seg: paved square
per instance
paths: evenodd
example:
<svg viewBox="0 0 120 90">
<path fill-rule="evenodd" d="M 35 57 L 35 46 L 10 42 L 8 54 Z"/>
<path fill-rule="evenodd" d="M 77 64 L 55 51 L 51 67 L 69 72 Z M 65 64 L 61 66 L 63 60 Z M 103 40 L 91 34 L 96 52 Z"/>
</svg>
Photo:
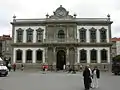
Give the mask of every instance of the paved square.
<svg viewBox="0 0 120 90">
<path fill-rule="evenodd" d="M 46 74 L 42 74 L 42 72 L 37 72 L 39 71 L 33 72 L 24 72 L 19 71 L 15 72 L 11 72 L 8 77 L 0 77 L 0 90 L 84 90 L 82 73 L 78 72 L 80 73 L 74 74 L 69 74 L 62 72 L 57 73 L 53 72 L 49 72 Z M 95 90 L 120 90 L 120 76 L 115 76 L 110 73 L 106 73 L 104 72 L 102 73 L 101 74 L 101 79 L 99 81 L 100 87 L 97 89 L 92 89 Z"/>
</svg>

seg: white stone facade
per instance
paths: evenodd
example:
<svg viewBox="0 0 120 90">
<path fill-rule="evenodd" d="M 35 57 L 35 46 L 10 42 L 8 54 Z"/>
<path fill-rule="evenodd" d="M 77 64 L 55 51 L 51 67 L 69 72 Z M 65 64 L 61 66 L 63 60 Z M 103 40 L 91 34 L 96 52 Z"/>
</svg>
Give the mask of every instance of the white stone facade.
<svg viewBox="0 0 120 90">
<path fill-rule="evenodd" d="M 36 51 L 40 49 L 41 51 L 42 49 L 42 63 L 47 63 L 50 65 L 57 65 L 58 60 L 58 55 L 64 59 L 66 62 L 63 63 L 67 65 L 68 63 L 72 65 L 76 64 L 80 64 L 80 50 L 84 49 L 85 51 L 86 49 L 87 57 L 87 62 L 85 62 L 90 64 L 92 60 L 90 55 L 91 53 L 90 51 L 94 49 L 95 50 L 97 51 L 97 62 L 95 63 L 101 63 L 101 50 L 106 50 L 107 54 L 107 55 L 104 57 L 108 59 L 103 59 L 107 62 L 104 63 L 110 64 L 111 60 L 111 48 L 110 50 L 111 44 L 111 40 L 110 42 L 111 34 L 111 24 L 114 22 L 110 21 L 109 15 L 107 18 L 76 18 L 76 16 L 71 16 L 66 10 L 66 9 L 60 6 L 54 13 L 54 15 L 41 19 L 18 19 L 14 18 L 12 23 L 13 27 L 13 63 L 16 63 L 16 52 L 17 50 L 21 50 L 22 52 L 22 62 L 20 63 L 26 63 L 26 50 L 29 50 L 29 48 L 32 52 L 32 62 L 29 63 L 37 63 L 36 60 Z M 32 41 L 28 42 L 27 39 L 28 41 L 27 29 L 30 29 L 28 28 L 32 29 Z M 42 41 L 38 42 L 37 37 L 38 33 L 37 31 L 40 27 L 42 31 Z M 22 35 L 23 40 L 19 42 L 18 41 L 18 33 L 19 29 L 21 30 L 23 34 Z M 56 14 L 63 10 L 64 11 L 64 15 L 58 14 Z M 62 68 L 63 62 L 59 64 L 58 67 Z M 83 42 L 80 40 L 84 39 L 84 41 Z M 82 27 L 85 30 L 81 30 Z M 103 34 L 101 36 L 101 32 L 105 34 Z M 91 34 L 92 30 L 93 32 L 91 36 Z M 61 51 L 60 54 L 58 54 L 59 52 L 60 51 Z M 104 41 L 101 40 L 104 39 Z M 93 55 L 92 55 L 93 57 L 95 56 Z M 64 52 L 64 56 L 63 54 Z"/>
<path fill-rule="evenodd" d="M 16 51 L 20 49 L 21 50 L 23 51 L 22 59 L 22 63 L 26 63 L 26 50 L 30 49 L 31 50 L 33 51 L 32 56 L 32 63 L 36 63 L 36 51 L 39 49 L 43 51 L 43 52 L 42 56 L 43 54 L 42 58 L 42 63 L 45 63 L 45 49 L 43 48 L 34 48 L 30 47 L 24 48 L 20 47 L 22 48 L 14 48 L 13 51 L 13 63 L 16 63 Z"/>
<path fill-rule="evenodd" d="M 16 36 L 17 38 L 17 31 L 20 27 L 23 31 L 24 29 L 23 34 L 23 43 L 26 43 L 27 33 L 26 35 L 26 31 L 29 27 L 30 28 L 34 30 L 33 32 L 33 36 L 34 38 L 33 39 L 33 43 L 36 43 L 36 31 L 39 27 L 40 28 L 44 30 L 43 33 L 43 39 L 45 39 L 45 26 L 17 26 L 15 27 L 14 36 L 14 42 L 15 44 L 17 40 Z"/>
<path fill-rule="evenodd" d="M 108 47 L 89 47 L 91 48 L 87 47 L 81 47 L 83 48 L 78 48 L 77 51 L 78 56 L 77 57 L 77 63 L 80 63 L 80 55 L 79 51 L 83 49 L 86 50 L 87 50 L 87 63 L 91 64 L 89 63 L 91 63 L 90 60 L 90 50 L 94 49 L 97 50 L 97 63 L 101 64 L 99 63 L 101 63 L 100 50 L 104 49 L 108 51 L 107 54 L 108 58 L 107 59 L 107 63 L 110 63 L 110 48 Z"/>
<path fill-rule="evenodd" d="M 96 33 L 96 42 L 99 43 L 100 43 L 100 33 L 99 29 L 104 28 L 107 30 L 107 36 L 106 34 L 107 38 L 107 43 L 111 42 L 110 41 L 109 35 L 109 31 L 108 26 L 84 26 L 80 25 L 82 26 L 77 26 L 77 39 L 80 40 L 79 30 L 80 28 L 84 28 L 87 29 L 86 34 L 86 43 L 90 43 L 90 31 L 89 31 L 92 27 L 96 29 L 97 30 Z"/>
</svg>

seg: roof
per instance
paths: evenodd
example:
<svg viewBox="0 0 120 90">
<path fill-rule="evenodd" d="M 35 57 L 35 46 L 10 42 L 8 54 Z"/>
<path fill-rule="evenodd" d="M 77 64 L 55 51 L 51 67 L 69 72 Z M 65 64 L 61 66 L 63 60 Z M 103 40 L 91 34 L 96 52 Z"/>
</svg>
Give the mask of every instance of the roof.
<svg viewBox="0 0 120 90">
<path fill-rule="evenodd" d="M 54 14 L 50 16 L 49 15 L 45 15 L 48 17 L 44 18 L 40 18 L 36 19 L 38 18 L 34 19 L 16 19 L 16 16 L 13 17 L 13 22 L 10 23 L 13 24 L 39 24 L 54 23 L 70 23 L 85 24 L 83 23 L 88 24 L 94 24 L 92 23 L 97 24 L 111 24 L 114 22 L 110 21 L 110 15 L 106 15 L 108 16 L 105 18 L 76 18 L 76 15 L 69 15 L 69 11 L 67 11 L 64 7 L 63 8 L 61 4 L 60 7 L 58 7 L 55 11 L 54 13 L 53 11 Z"/>
<path fill-rule="evenodd" d="M 8 40 L 12 40 L 13 39 L 9 36 L 11 35 L 2 35 L 4 36 L 0 36 L 0 41 Z"/>
<path fill-rule="evenodd" d="M 120 41 L 120 38 L 117 38 L 115 37 L 110 40 L 112 41 Z"/>
</svg>

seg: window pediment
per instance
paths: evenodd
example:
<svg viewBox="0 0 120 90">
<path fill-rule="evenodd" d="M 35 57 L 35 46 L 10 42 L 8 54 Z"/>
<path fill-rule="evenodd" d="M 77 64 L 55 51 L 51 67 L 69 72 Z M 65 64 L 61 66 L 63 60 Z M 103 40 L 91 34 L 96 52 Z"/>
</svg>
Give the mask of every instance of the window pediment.
<svg viewBox="0 0 120 90">
<path fill-rule="evenodd" d="M 94 49 L 93 49 L 90 51 L 98 51 Z"/>
<path fill-rule="evenodd" d="M 35 31 L 33 29 L 29 28 L 27 29 L 25 30 L 27 31 Z"/>
<path fill-rule="evenodd" d="M 86 31 L 87 29 L 86 30 L 83 26 L 80 30 L 79 28 L 79 31 Z"/>
<path fill-rule="evenodd" d="M 103 26 L 100 30 L 99 28 L 99 31 L 106 31 L 107 29 L 106 30 Z"/>
<path fill-rule="evenodd" d="M 28 51 L 33 51 L 31 49 L 27 49 L 29 50 L 25 50 Z"/>
<path fill-rule="evenodd" d="M 92 31 L 96 31 L 97 29 L 96 30 L 93 26 L 92 28 L 88 30 Z"/>
<path fill-rule="evenodd" d="M 21 32 L 19 31 L 23 32 L 24 30 L 20 28 L 15 31 Z"/>
<path fill-rule="evenodd" d="M 35 31 L 38 31 L 43 32 L 45 30 L 41 28 L 39 28 Z"/>
</svg>

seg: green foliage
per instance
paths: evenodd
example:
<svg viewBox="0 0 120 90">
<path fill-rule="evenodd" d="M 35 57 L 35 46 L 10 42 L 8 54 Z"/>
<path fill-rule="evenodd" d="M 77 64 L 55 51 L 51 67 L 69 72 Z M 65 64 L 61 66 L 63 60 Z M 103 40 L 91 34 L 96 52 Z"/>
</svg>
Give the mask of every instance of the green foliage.
<svg viewBox="0 0 120 90">
<path fill-rule="evenodd" d="M 120 63 L 120 55 L 118 55 L 114 57 L 111 59 L 114 61 L 119 61 Z"/>
</svg>

